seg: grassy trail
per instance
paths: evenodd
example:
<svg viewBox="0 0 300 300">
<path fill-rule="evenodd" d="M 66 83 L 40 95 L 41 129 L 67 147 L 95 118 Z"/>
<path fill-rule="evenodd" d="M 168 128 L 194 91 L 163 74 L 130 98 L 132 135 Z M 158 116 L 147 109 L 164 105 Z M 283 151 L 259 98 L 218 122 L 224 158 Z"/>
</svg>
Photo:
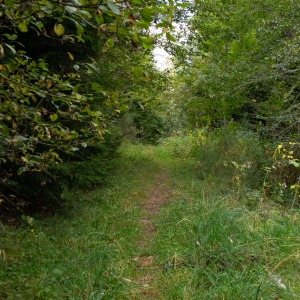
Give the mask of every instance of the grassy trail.
<svg viewBox="0 0 300 300">
<path fill-rule="evenodd" d="M 284 215 L 274 210 L 268 210 L 262 218 L 258 212 L 248 210 L 238 203 L 236 192 L 228 192 L 228 186 L 210 178 L 200 180 L 196 175 L 193 158 L 174 157 L 166 147 L 127 145 L 122 148 L 116 172 L 111 178 L 107 187 L 87 193 L 79 192 L 69 195 L 71 205 L 64 213 L 41 220 L 35 218 L 19 229 L 1 226 L 0 263 L 0 299 L 129 299 L 229 299 L 300 299 L 299 277 L 299 214 Z"/>
</svg>

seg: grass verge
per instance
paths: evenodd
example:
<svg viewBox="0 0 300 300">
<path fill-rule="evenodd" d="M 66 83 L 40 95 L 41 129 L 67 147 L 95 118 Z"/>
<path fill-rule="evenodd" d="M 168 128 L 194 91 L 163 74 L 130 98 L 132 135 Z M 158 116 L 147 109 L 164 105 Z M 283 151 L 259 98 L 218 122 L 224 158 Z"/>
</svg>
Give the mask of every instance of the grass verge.
<svg viewBox="0 0 300 300">
<path fill-rule="evenodd" d="M 209 148 L 201 149 L 201 160 L 195 158 L 195 151 L 178 152 L 179 138 L 174 152 L 174 145 L 166 143 L 158 147 L 134 145 L 124 145 L 121 149 L 117 170 L 110 178 L 108 186 L 88 193 L 78 192 L 69 195 L 70 206 L 64 213 L 43 219 L 36 217 L 25 217 L 23 225 L 17 229 L 1 224 L 0 265 L 0 299 L 7 299 L 159 299 L 221 299 L 300 299 L 299 275 L 300 263 L 300 215 L 298 210 L 291 210 L 261 199 L 261 195 L 249 172 L 244 177 L 241 169 L 227 164 L 213 165 L 213 157 L 209 158 L 209 167 L 205 167 L 205 153 Z M 162 169 L 167 173 L 166 185 L 170 192 L 169 200 L 161 206 L 159 212 L 153 216 L 154 233 L 142 250 L 137 248 L 137 241 L 142 240 L 141 221 L 143 214 L 141 206 L 147 196 L 147 192 L 157 185 L 157 172 Z M 145 254 L 154 256 L 154 264 L 151 270 L 138 270 L 134 258 Z M 144 294 L 145 287 L 138 280 L 145 275 L 151 276 L 148 289 L 151 293 Z M 221 153 L 218 145 L 214 144 L 215 162 Z M 206 171 L 200 175 L 199 163 Z M 233 157 L 238 155 L 239 150 L 234 148 Z M 188 147 L 186 140 L 179 147 Z M 228 145 L 227 153 L 232 153 Z M 244 162 L 238 161 L 239 167 Z"/>
<path fill-rule="evenodd" d="M 0 299 L 124 299 L 124 292 L 127 288 L 126 278 L 130 277 L 135 268 L 132 258 L 136 256 L 135 242 L 139 235 L 139 226 L 140 210 L 138 204 L 145 197 L 147 188 L 152 186 L 157 168 L 146 148 L 142 151 L 139 146 L 132 149 L 128 146 L 120 155 L 116 172 L 109 180 L 107 187 L 88 192 L 81 191 L 68 194 L 69 204 L 64 211 L 52 216 L 43 219 L 39 216 L 25 216 L 23 225 L 17 228 L 1 225 L 0 262 Z"/>
</svg>

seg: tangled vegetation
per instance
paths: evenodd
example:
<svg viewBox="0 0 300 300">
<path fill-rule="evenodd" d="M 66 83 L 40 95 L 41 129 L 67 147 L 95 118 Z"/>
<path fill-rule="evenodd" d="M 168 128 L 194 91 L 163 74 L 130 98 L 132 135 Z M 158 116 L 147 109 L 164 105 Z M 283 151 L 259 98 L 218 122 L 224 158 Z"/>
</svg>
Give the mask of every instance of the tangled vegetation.
<svg viewBox="0 0 300 300">
<path fill-rule="evenodd" d="M 234 1 L 212 0 L 189 5 L 184 3 L 144 2 L 140 0 L 131 2 L 97 1 L 7 1 L 1 1 L 0 59 L 1 101 L 0 149 L 1 177 L 0 184 L 1 206 L 9 210 L 13 207 L 20 209 L 31 203 L 40 204 L 60 202 L 63 191 L 73 186 L 90 187 L 103 180 L 113 165 L 112 160 L 122 137 L 155 144 L 170 133 L 189 132 L 183 139 L 192 144 L 194 155 L 199 156 L 200 166 L 204 171 L 219 167 L 209 160 L 215 150 L 233 143 L 253 149 L 254 157 L 247 161 L 241 153 L 226 153 L 226 158 L 219 163 L 244 171 L 255 166 L 255 176 L 267 195 L 276 197 L 279 202 L 298 206 L 299 172 L 299 38 L 299 6 L 296 1 Z M 151 25 L 163 31 L 158 35 L 166 37 L 165 47 L 172 52 L 174 64 L 172 73 L 158 71 L 154 66 L 151 50 L 157 41 L 150 29 Z M 215 140 L 207 146 L 207 152 L 203 152 L 203 137 Z M 230 132 L 225 144 L 218 144 L 224 131 Z M 183 25 L 171 34 L 173 19 Z"/>
<path fill-rule="evenodd" d="M 187 299 L 299 299 L 300 167 L 299 99 L 300 95 L 300 49 L 299 28 L 300 3 L 296 0 L 207 0 L 203 1 L 143 0 L 0 0 L 0 299 Z M 172 66 L 163 72 L 156 67 L 152 51 L 159 44 L 172 54 Z"/>
<path fill-rule="evenodd" d="M 0 1 L 0 98 L 0 161 L 1 165 L 0 180 L 0 198 L 3 206 L 9 209 L 15 206 L 19 208 L 32 202 L 44 204 L 48 202 L 59 201 L 64 188 L 75 183 L 70 178 L 81 177 L 75 166 L 79 163 L 81 172 L 88 166 L 88 160 L 98 154 L 98 164 L 100 169 L 107 169 L 118 142 L 116 126 L 117 119 L 127 110 L 126 94 L 134 90 L 138 92 L 146 80 L 154 84 L 155 79 L 150 78 L 151 67 L 144 71 L 141 66 L 151 59 L 149 53 L 155 37 L 149 35 L 149 28 L 154 20 L 166 37 L 171 38 L 169 30 L 175 8 L 174 4 L 167 5 L 163 3 L 136 1 L 129 2 L 101 1 L 13 1 Z M 122 75 L 127 80 L 121 82 Z M 87 179 L 86 186 L 92 183 Z M 83 175 L 85 179 L 91 177 Z"/>
</svg>

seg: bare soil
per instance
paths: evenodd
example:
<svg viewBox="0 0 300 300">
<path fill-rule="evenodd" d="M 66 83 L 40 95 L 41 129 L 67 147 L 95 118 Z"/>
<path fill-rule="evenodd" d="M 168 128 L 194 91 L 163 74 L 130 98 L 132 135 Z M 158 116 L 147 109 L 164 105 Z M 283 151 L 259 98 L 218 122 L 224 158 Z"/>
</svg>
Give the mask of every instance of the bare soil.
<svg viewBox="0 0 300 300">
<path fill-rule="evenodd" d="M 147 196 L 145 200 L 142 204 L 143 215 L 140 221 L 141 229 L 141 238 L 137 242 L 137 247 L 140 253 L 146 253 L 148 255 L 142 255 L 133 259 L 136 263 L 137 270 L 140 274 L 138 280 L 142 287 L 138 294 L 144 298 L 142 299 L 159 299 L 155 291 L 151 285 L 153 281 L 154 276 L 153 271 L 158 268 L 155 264 L 155 256 L 146 252 L 149 248 L 152 238 L 156 231 L 155 227 L 153 223 L 153 219 L 158 213 L 160 209 L 169 199 L 171 195 L 171 191 L 167 184 L 167 176 L 165 171 L 161 169 L 161 171 L 157 177 L 155 186 L 148 191 Z"/>
</svg>

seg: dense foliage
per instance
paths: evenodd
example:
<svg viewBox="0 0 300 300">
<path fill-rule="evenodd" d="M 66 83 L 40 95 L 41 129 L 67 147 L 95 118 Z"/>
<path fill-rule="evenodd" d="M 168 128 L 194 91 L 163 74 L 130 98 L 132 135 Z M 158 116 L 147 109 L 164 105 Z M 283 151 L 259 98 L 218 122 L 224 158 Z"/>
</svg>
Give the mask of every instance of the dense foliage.
<svg viewBox="0 0 300 300">
<path fill-rule="evenodd" d="M 190 21 L 190 35 L 183 46 L 186 51 L 185 66 L 182 66 L 183 52 L 178 50 L 177 60 L 181 63 L 181 70 L 177 92 L 178 103 L 186 117 L 186 121 L 192 126 L 206 126 L 219 127 L 231 120 L 248 125 L 253 129 L 260 131 L 263 136 L 268 138 L 283 137 L 289 134 L 298 134 L 299 129 L 298 118 L 299 110 L 298 106 L 299 90 L 299 19 L 300 11 L 296 1 L 233 1 L 212 0 L 195 2 L 194 13 Z"/>
<path fill-rule="evenodd" d="M 0 299 L 147 299 L 300 299 L 299 272 L 300 189 L 299 80 L 299 24 L 300 4 L 295 0 L 178 0 L 176 12 L 173 1 L 135 0 L 0 0 L 0 210 L 15 208 L 22 213 L 13 216 L 6 212 L 6 224 L 1 222 L 0 267 Z M 154 67 L 151 49 L 157 43 L 164 43 L 174 56 L 174 69 L 162 73 Z M 62 200 L 68 200 L 58 214 L 48 206 Z M 111 171 L 115 163 L 118 167 L 105 186 L 98 186 Z M 163 39 L 155 41 L 153 27 L 162 30 Z M 172 31 L 172 18 L 177 22 L 175 35 Z M 187 10 L 186 2 L 193 4 Z"/>
<path fill-rule="evenodd" d="M 286 143 L 285 149 L 293 142 L 293 154 L 274 161 L 270 176 L 284 178 L 285 170 L 293 168 L 293 180 L 278 180 L 290 187 L 298 187 L 298 165 L 299 107 L 298 102 L 300 86 L 299 77 L 299 6 L 296 1 L 226 1 L 222 0 L 196 1 L 188 10 L 185 1 L 178 3 L 135 0 L 128 2 L 102 1 L 13 1 L 0 1 L 0 72 L 1 88 L 0 127 L 1 199 L 11 203 L 52 199 L 59 199 L 64 186 L 76 184 L 90 186 L 96 183 L 100 174 L 107 174 L 109 169 L 106 162 L 111 159 L 122 136 L 126 136 L 132 140 L 155 143 L 171 128 L 205 128 L 213 129 L 226 126 L 256 131 L 262 139 L 269 141 L 279 140 Z M 160 72 L 154 67 L 151 55 L 152 46 L 156 43 L 151 26 L 161 30 L 169 48 L 173 52 L 176 69 L 173 79 L 173 88 L 169 89 L 170 74 Z M 177 21 L 178 44 L 170 32 L 173 18 Z M 269 152 L 274 153 L 276 146 Z M 162 109 L 168 110 L 162 114 Z"/>
<path fill-rule="evenodd" d="M 143 53 L 142 48 L 152 49 L 153 37 L 149 36 L 148 29 L 154 19 L 157 27 L 164 28 L 163 32 L 170 37 L 169 30 L 174 9 L 173 3 L 168 4 L 138 0 L 126 2 L 81 0 L 75 1 L 6 1 L 0 1 L 0 78 L 1 84 L 0 97 L 0 161 L 1 165 L 0 198 L 5 203 L 20 203 L 36 201 L 44 202 L 48 199 L 59 199 L 62 191 L 63 174 L 73 174 L 74 168 L 66 169 L 66 165 L 62 165 L 63 161 L 82 161 L 81 170 L 88 165 L 84 162 L 102 149 L 101 145 L 111 133 L 116 119 L 124 108 L 117 94 L 122 91 L 113 85 L 122 75 L 115 71 L 119 66 L 124 71 L 120 58 L 112 65 L 111 56 L 120 54 L 122 59 L 129 50 Z M 115 143 L 106 145 L 113 152 Z M 127 64 L 128 73 L 134 73 Z M 132 89 L 130 80 L 128 90 Z"/>
<path fill-rule="evenodd" d="M 173 81 L 173 89 L 163 96 L 171 99 L 170 113 L 175 126 L 192 130 L 206 128 L 209 132 L 223 128 L 227 131 L 255 132 L 259 137 L 254 144 L 265 154 L 260 157 L 259 176 L 264 182 L 264 194 L 281 202 L 294 206 L 299 204 L 300 149 L 299 138 L 299 98 L 300 94 L 299 67 L 299 29 L 300 4 L 296 1 L 239 1 L 209 0 L 207 1 L 195 1 L 187 22 L 178 33 L 178 37 L 188 31 L 188 37 L 181 38 L 181 42 L 169 47 L 175 55 L 176 75 Z M 217 143 L 218 137 L 213 133 L 212 138 L 216 142 L 209 145 L 209 151 L 205 154 L 207 162 L 213 154 L 215 147 L 220 148 Z M 239 136 L 230 141 L 239 147 Z M 221 158 L 220 164 L 228 163 L 227 155 Z M 204 157 L 198 151 L 198 159 L 202 162 Z M 247 161 L 239 161 L 238 165 L 247 165 Z"/>
</svg>

